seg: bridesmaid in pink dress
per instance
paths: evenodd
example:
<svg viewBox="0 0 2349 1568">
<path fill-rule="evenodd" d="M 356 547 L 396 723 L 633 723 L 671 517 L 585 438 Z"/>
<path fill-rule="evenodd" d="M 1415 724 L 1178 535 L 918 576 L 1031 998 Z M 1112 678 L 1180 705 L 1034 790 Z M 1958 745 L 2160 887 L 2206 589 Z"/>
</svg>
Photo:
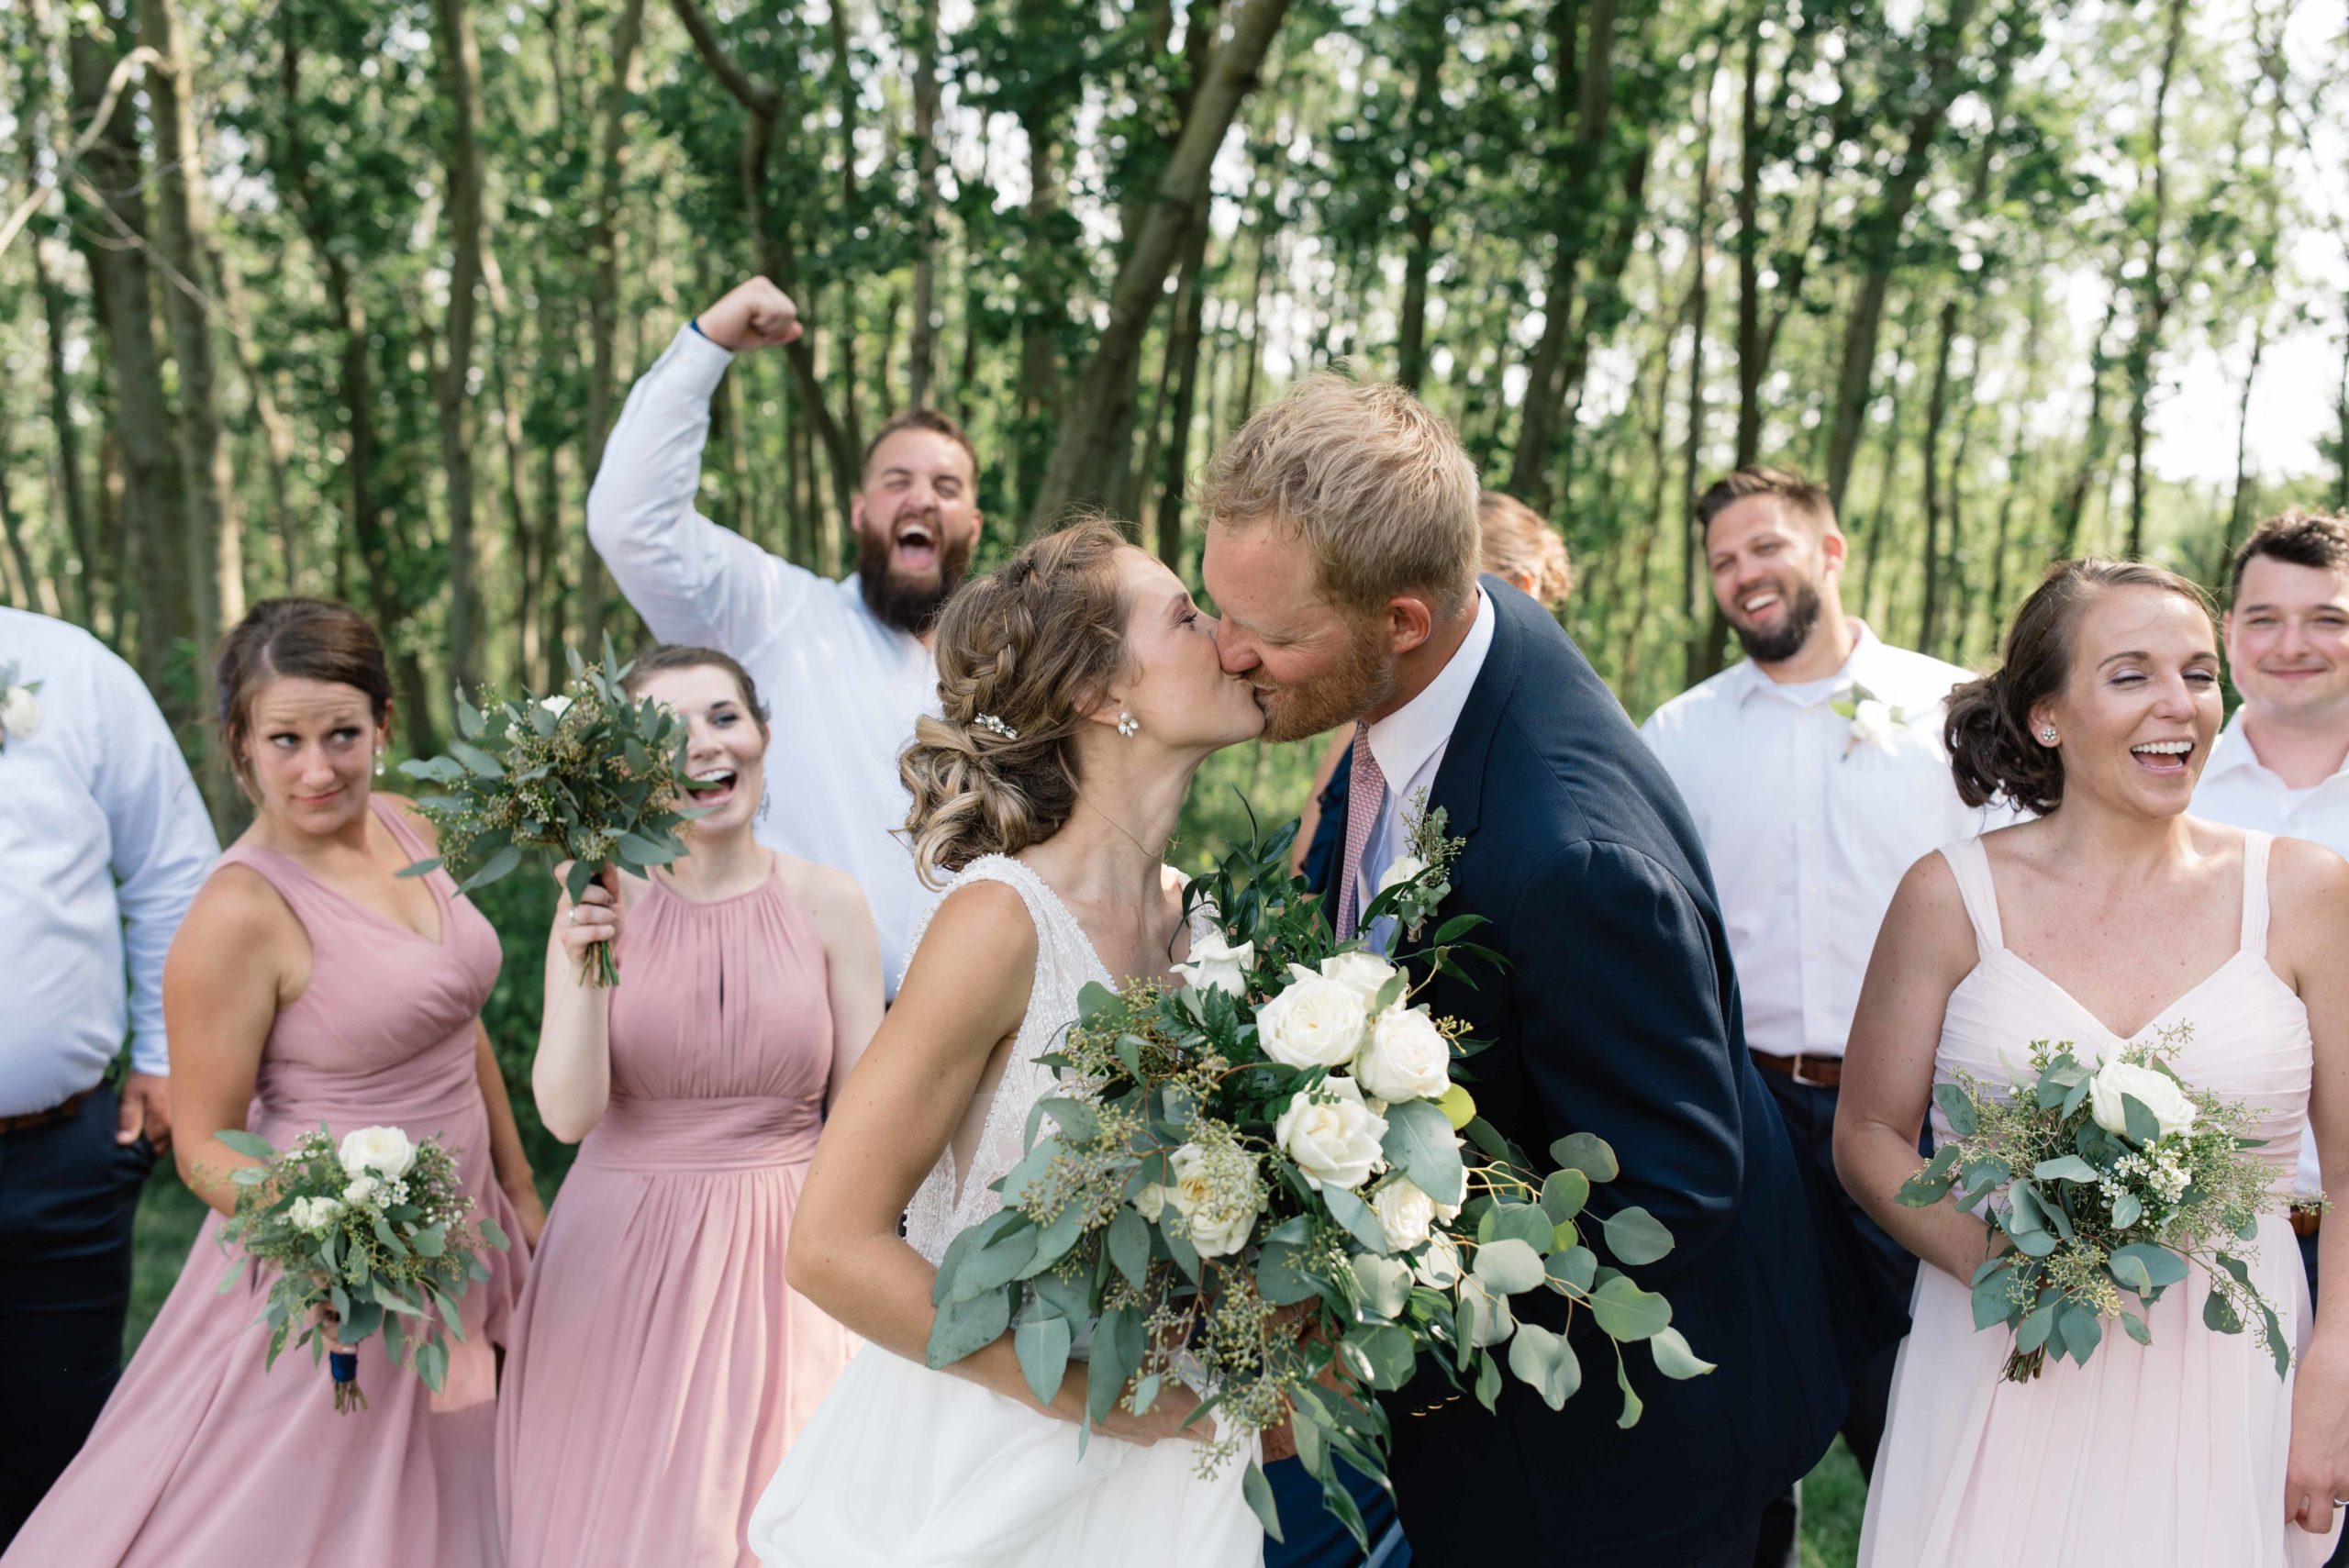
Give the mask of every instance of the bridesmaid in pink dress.
<svg viewBox="0 0 2349 1568">
<path fill-rule="evenodd" d="M 275 600 L 257 606 L 226 640 L 217 669 L 223 734 L 257 820 L 225 854 L 194 904 L 167 959 L 163 998 L 173 1041 L 173 1105 L 180 1173 L 214 1207 L 172 1293 L 79 1455 L 13 1542 L 5 1568 L 230 1568 L 334 1562 L 381 1568 L 494 1568 L 500 1559 L 491 1481 L 496 1346 L 506 1340 L 529 1240 L 542 1221 L 507 1098 L 477 1015 L 500 967 L 495 933 L 443 873 L 402 881 L 396 873 L 432 852 L 428 829 L 397 798 L 370 791 L 390 722 L 391 687 L 377 634 L 355 611 L 316 600 Z M 375 1123 L 444 1140 L 485 1214 L 515 1239 L 511 1252 L 487 1254 L 492 1278 L 468 1290 L 443 1391 L 435 1396 L 370 1339 L 358 1351 L 365 1411 L 338 1416 L 326 1371 L 291 1351 L 265 1371 L 264 1281 L 249 1266 L 221 1293 L 220 1215 L 234 1207 L 230 1170 L 254 1162 L 218 1141 L 217 1131 L 245 1128 L 281 1148 L 324 1122 L 334 1135 Z"/>
<path fill-rule="evenodd" d="M 499 1415 L 498 1473 L 509 1568 L 752 1563 L 743 1535 L 762 1486 L 850 1359 L 852 1337 L 784 1283 L 788 1229 L 827 1104 L 880 1020 L 883 995 L 876 940 L 863 893 L 845 873 L 771 852 L 752 837 L 763 796 L 766 729 L 754 689 L 733 661 L 707 650 L 665 647 L 637 661 L 629 686 L 674 706 L 688 722 L 691 772 L 717 784 L 697 798 L 709 812 L 685 830 L 692 852 L 650 880 L 612 876 L 558 914 L 547 955 L 545 1015 L 533 1083 L 541 1117 L 556 1137 L 583 1141 L 533 1264 Z M 580 958 L 603 940 L 615 941 L 621 980 L 609 991 L 580 984 Z"/>
<path fill-rule="evenodd" d="M 2261 1220 L 2254 1283 L 2276 1307 L 2299 1359 L 2284 1379 L 2253 1334 L 2219 1335 L 2200 1323 L 2209 1278 L 2199 1272 L 2145 1312 L 2150 1345 L 2109 1331 L 2087 1365 L 2054 1359 L 2033 1382 L 2003 1381 L 2009 1335 L 1974 1328 L 1968 1281 L 1999 1234 L 1952 1204 L 1909 1209 L 1892 1196 L 1920 1164 L 1916 1146 L 1932 1087 L 1960 1069 L 1994 1083 L 2017 1079 L 2032 1040 L 2069 1040 L 2086 1063 L 2175 1025 L 2193 1028 L 2172 1064 L 2188 1084 L 2255 1107 L 2280 1194 L 2311 1129 L 2328 1173 L 2349 1161 L 2349 864 L 2320 847 L 2201 822 L 2184 814 L 2221 718 L 2219 645 L 2205 600 L 2185 581 L 2149 565 L 2061 562 L 2017 616 L 2002 671 L 1953 695 L 1947 720 L 1954 770 L 1970 804 L 2001 793 L 2038 819 L 1947 848 L 1912 867 L 1886 917 L 1854 1024 L 1836 1131 L 1836 1161 L 1849 1190 L 1923 1261 L 1864 1526 L 1861 1562 L 1890 1568 L 2049 1564 L 2049 1568 L 2280 1568 L 2325 1561 L 2349 1490 L 2349 1304 L 2329 1300 L 2312 1324 L 2305 1274 L 2283 1209 Z"/>
</svg>

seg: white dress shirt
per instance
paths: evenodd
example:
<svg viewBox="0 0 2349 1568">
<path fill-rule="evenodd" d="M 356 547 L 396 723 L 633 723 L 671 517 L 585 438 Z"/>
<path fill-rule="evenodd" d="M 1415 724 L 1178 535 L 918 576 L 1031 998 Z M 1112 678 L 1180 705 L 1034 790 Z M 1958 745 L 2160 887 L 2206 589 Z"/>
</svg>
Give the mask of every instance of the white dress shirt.
<svg viewBox="0 0 2349 1568">
<path fill-rule="evenodd" d="M 2199 781 L 2188 809 L 2192 815 L 2218 822 L 2310 841 L 2349 857 L 2349 762 L 2309 789 L 2294 790 L 2258 759 L 2243 731 L 2243 713 L 2240 707 L 2221 732 Z M 2322 1189 L 2314 1139 L 2304 1138 L 2296 1184 L 2299 1190 L 2313 1195 Z"/>
<path fill-rule="evenodd" d="M 785 853 L 841 868 L 862 885 L 875 920 L 887 996 L 896 994 L 915 919 L 925 900 L 907 845 L 892 834 L 905 825 L 909 802 L 896 765 L 919 714 L 938 711 L 936 663 L 918 638 L 878 620 L 866 606 L 857 579 L 828 580 L 784 561 L 695 511 L 710 399 L 734 356 L 688 326 L 635 385 L 611 434 L 588 501 L 589 537 L 620 588 L 658 639 L 725 651 L 745 666 L 769 711 L 772 734 L 766 762 L 767 806 L 755 831 L 760 840 Z"/>
<path fill-rule="evenodd" d="M 136 673 L 85 630 L 47 617 L 0 607 L 0 667 L 14 665 L 17 684 L 39 683 L 39 725 L 0 742 L 0 975 L 5 975 L 6 1006 L 0 1006 L 0 1118 L 42 1111 L 95 1085 L 129 1033 L 134 1070 L 161 1075 L 170 1071 L 161 998 L 162 962 L 176 929 L 217 854 L 217 843 L 201 798 L 165 720 Z"/>
<path fill-rule="evenodd" d="M 1920 857 L 1993 824 L 1958 797 L 1941 739 L 1945 697 L 1969 673 L 1952 664 L 1882 643 L 1865 625 L 1854 621 L 1858 640 L 1842 670 L 1831 679 L 1781 686 L 1750 661 L 1735 664 L 1657 709 L 1641 731 L 1687 801 L 1710 863 L 1741 987 L 1747 1044 L 1765 1054 L 1841 1059 L 1879 927 L 1902 875 Z M 1898 712 L 1887 738 L 1854 742 L 1854 721 L 1832 709 L 1861 688 Z"/>
<path fill-rule="evenodd" d="M 1430 684 L 1404 706 L 1368 726 L 1368 746 L 1386 784 L 1376 825 L 1365 843 L 1356 874 L 1358 906 L 1366 906 L 1375 895 L 1378 879 L 1402 848 L 1403 817 L 1419 790 L 1431 791 L 1453 730 L 1490 650 L 1497 621 L 1496 610 L 1479 585 L 1472 627 L 1447 662 Z M 1374 945 L 1383 952 L 1389 946 L 1392 921 L 1383 919 L 1369 935 Z"/>
</svg>

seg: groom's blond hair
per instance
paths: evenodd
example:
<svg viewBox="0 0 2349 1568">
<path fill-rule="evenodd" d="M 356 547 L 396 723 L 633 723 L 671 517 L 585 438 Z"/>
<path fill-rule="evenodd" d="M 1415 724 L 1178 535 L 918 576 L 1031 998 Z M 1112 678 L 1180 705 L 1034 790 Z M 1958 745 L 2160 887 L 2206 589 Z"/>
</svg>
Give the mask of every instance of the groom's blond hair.
<svg viewBox="0 0 2349 1568">
<path fill-rule="evenodd" d="M 1439 615 L 1457 615 L 1472 599 L 1480 557 L 1477 471 L 1452 428 L 1403 387 L 1324 372 L 1299 380 L 1282 398 L 1256 412 L 1215 456 L 1202 484 L 1201 509 L 1208 526 L 1241 529 L 1269 524 L 1308 542 L 1323 595 L 1345 609 L 1369 613 L 1398 595 L 1423 595 Z"/>
</svg>

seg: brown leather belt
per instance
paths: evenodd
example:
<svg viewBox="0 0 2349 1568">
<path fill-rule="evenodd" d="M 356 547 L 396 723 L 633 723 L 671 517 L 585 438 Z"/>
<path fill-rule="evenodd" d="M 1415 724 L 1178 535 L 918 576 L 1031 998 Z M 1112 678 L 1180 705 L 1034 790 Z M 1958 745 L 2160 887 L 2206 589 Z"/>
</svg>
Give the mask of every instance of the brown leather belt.
<svg viewBox="0 0 2349 1568">
<path fill-rule="evenodd" d="M 2294 1207 L 2289 1212 L 2289 1222 L 2297 1238 L 2304 1240 L 2317 1236 L 2320 1231 L 2322 1215 L 2321 1209 L 2314 1207 Z"/>
<path fill-rule="evenodd" d="M 64 1121 L 72 1117 L 95 1090 L 84 1090 L 71 1096 L 61 1104 L 44 1110 L 0 1118 L 0 1135 L 28 1130 Z"/>
<path fill-rule="evenodd" d="M 1749 1054 L 1758 1067 L 1807 1086 L 1832 1089 L 1839 1089 L 1842 1063 L 1841 1059 L 1802 1055 L 1780 1056 L 1751 1049 Z"/>
</svg>

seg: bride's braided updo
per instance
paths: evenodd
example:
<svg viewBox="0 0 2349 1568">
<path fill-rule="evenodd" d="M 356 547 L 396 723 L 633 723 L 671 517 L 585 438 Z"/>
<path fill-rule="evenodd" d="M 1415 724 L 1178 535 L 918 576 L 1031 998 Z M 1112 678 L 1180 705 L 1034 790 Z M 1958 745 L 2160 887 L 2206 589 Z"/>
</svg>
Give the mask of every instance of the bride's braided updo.
<svg viewBox="0 0 2349 1568">
<path fill-rule="evenodd" d="M 1076 795 L 1073 740 L 1125 669 L 1127 610 L 1115 563 L 1125 538 L 1107 521 L 1083 520 L 1029 543 L 998 571 L 962 586 L 938 622 L 936 645 L 941 715 L 921 717 L 898 764 L 911 800 L 906 828 L 920 879 L 931 888 L 982 854 L 1012 852 L 1050 837 L 1066 822 Z"/>
</svg>

